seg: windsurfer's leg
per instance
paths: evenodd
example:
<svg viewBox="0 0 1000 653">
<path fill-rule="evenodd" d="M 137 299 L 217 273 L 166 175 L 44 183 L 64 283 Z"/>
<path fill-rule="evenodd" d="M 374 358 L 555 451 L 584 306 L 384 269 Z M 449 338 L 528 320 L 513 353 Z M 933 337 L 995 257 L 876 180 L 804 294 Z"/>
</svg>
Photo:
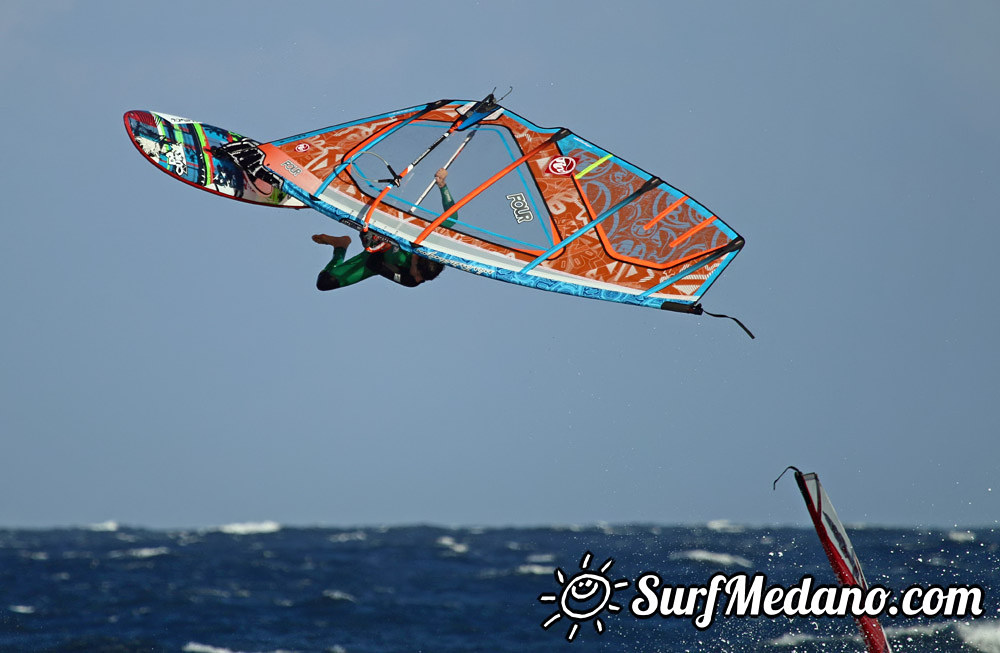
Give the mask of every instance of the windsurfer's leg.
<svg viewBox="0 0 1000 653">
<path fill-rule="evenodd" d="M 363 251 L 350 259 L 344 260 L 350 240 L 348 236 L 334 237 L 323 234 L 318 234 L 313 237 L 314 242 L 330 245 L 334 247 L 333 255 L 330 261 L 317 277 L 317 288 L 322 291 L 331 290 L 344 287 L 358 282 L 375 274 L 367 268 L 366 263 L 370 255 L 367 251 Z"/>
</svg>

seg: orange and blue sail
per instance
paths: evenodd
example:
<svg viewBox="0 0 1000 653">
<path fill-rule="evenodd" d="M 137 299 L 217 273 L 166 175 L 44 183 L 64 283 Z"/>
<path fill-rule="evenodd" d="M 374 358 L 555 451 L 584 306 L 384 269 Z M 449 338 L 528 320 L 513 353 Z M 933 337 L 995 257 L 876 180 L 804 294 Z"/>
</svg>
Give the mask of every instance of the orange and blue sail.
<svg viewBox="0 0 1000 653">
<path fill-rule="evenodd" d="M 700 299 L 738 254 L 745 242 L 726 222 L 685 192 L 564 128 L 542 128 L 488 99 L 490 103 L 443 100 L 317 130 L 264 144 L 265 165 L 284 179 L 283 190 L 316 209 L 351 226 L 370 229 L 406 250 L 479 275 L 528 287 L 627 304 L 702 314 Z M 436 170 L 449 165 L 448 183 L 456 203 L 446 210 L 426 189 Z M 476 138 L 448 137 L 466 130 Z"/>
</svg>

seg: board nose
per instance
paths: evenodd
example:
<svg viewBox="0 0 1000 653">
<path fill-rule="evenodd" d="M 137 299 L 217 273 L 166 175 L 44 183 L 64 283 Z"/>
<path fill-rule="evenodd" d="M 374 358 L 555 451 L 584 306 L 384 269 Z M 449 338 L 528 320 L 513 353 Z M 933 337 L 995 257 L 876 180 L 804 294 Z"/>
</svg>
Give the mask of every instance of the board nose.
<svg viewBox="0 0 1000 653">
<path fill-rule="evenodd" d="M 154 116 L 151 112 L 142 110 L 130 110 L 125 113 L 123 117 L 126 130 L 133 144 L 148 158 L 154 158 L 149 146 L 158 140 L 157 128 Z"/>
<path fill-rule="evenodd" d="M 142 125 L 155 130 L 155 121 L 151 112 L 140 110 L 128 110 L 123 116 L 126 129 L 130 136 L 134 139 L 138 134 L 138 127 Z"/>
</svg>

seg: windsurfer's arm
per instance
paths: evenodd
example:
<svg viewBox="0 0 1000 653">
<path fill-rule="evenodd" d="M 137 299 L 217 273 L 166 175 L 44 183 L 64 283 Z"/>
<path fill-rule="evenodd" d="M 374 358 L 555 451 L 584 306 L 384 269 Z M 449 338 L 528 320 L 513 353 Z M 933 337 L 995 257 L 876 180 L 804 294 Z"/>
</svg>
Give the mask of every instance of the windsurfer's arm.
<svg viewBox="0 0 1000 653">
<path fill-rule="evenodd" d="M 418 261 L 418 257 L 415 255 L 411 255 L 410 260 L 410 274 L 413 279 L 419 284 L 423 281 L 422 275 L 421 275 L 417 265 Z"/>
<path fill-rule="evenodd" d="M 440 189 L 443 211 L 448 211 L 455 203 L 446 182 L 448 173 L 446 169 L 442 168 L 434 174 L 435 183 Z M 447 228 L 452 226 L 457 219 L 457 211 L 440 225 Z"/>
</svg>

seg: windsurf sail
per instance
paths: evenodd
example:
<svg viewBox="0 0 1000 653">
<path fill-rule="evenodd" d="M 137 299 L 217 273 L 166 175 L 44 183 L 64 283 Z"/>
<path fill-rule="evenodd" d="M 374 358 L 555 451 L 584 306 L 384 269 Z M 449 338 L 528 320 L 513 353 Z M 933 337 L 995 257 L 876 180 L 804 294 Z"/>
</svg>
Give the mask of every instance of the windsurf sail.
<svg viewBox="0 0 1000 653">
<path fill-rule="evenodd" d="M 850 587 L 860 587 L 867 591 L 868 585 L 861 568 L 860 563 L 846 531 L 835 510 L 816 473 L 803 473 L 794 467 L 789 467 L 784 471 L 794 470 L 795 479 L 805 501 L 812 521 L 820 541 L 840 585 Z M 891 649 L 879 621 L 875 617 L 861 616 L 856 619 L 867 649 L 868 653 L 891 653 Z"/>
<path fill-rule="evenodd" d="M 745 240 L 718 216 L 684 192 L 565 128 L 542 128 L 501 106 L 491 95 L 479 101 L 441 100 L 329 127 L 262 144 L 265 166 L 284 179 L 282 190 L 332 218 L 364 231 L 370 230 L 403 249 L 469 272 L 532 288 L 699 315 L 705 313 L 699 301 L 743 247 Z M 427 193 L 436 170 L 449 168 L 448 185 L 456 202 L 445 211 L 435 193 Z"/>
</svg>

